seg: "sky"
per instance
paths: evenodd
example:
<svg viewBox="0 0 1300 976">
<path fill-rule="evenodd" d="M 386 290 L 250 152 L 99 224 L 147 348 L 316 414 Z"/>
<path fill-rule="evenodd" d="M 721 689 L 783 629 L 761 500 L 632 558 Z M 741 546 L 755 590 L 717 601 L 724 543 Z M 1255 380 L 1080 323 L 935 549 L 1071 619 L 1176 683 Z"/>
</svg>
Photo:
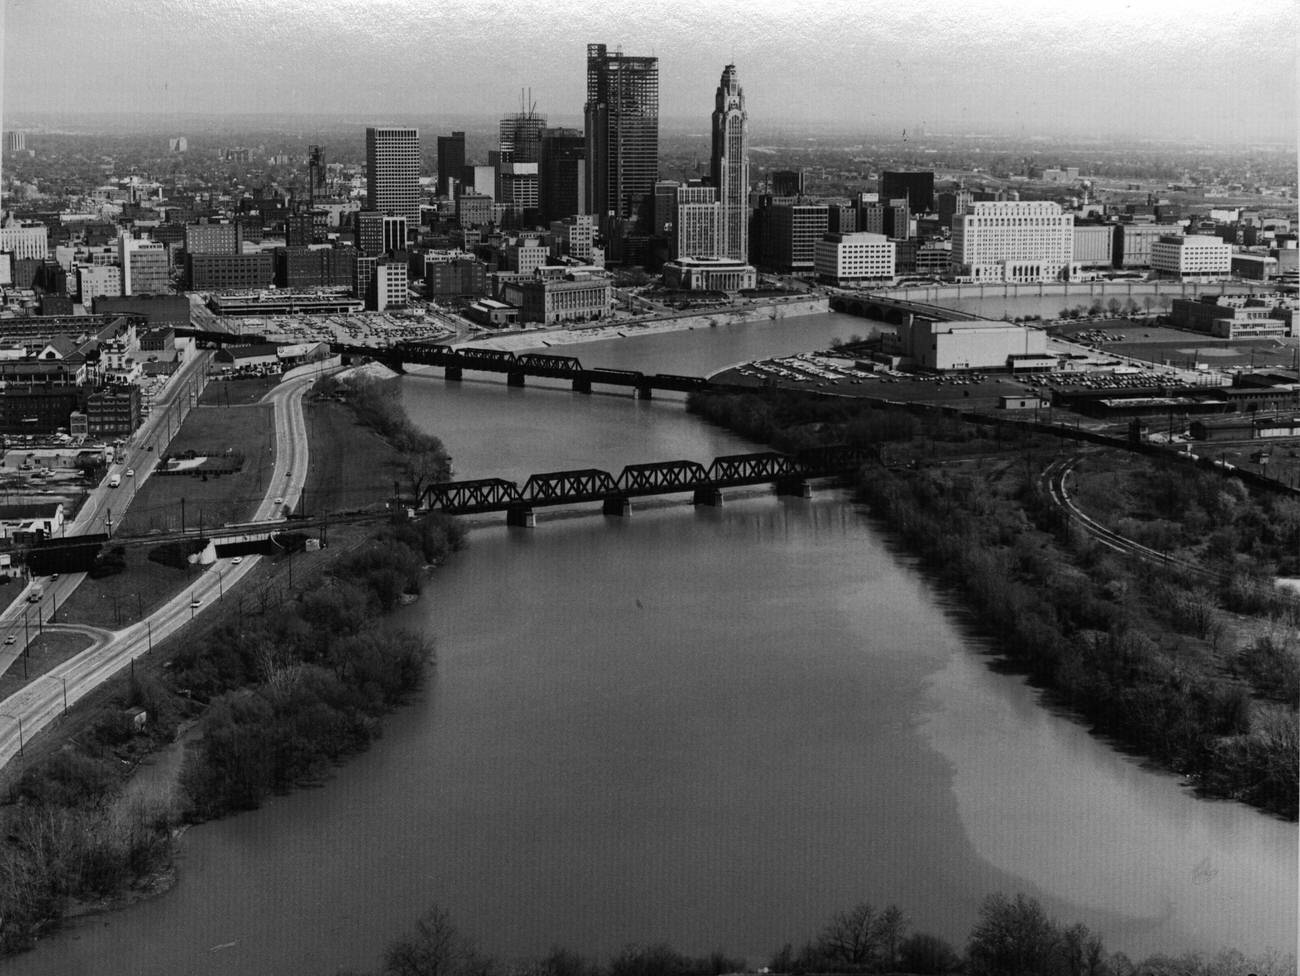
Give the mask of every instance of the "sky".
<svg viewBox="0 0 1300 976">
<path fill-rule="evenodd" d="M 154 115 L 265 112 L 356 115 L 379 124 L 388 116 L 495 116 L 520 109 L 522 88 L 552 122 L 579 124 L 584 96 L 586 43 L 660 59 L 660 114 L 667 121 L 698 117 L 704 129 L 722 67 L 735 62 L 745 91 L 751 127 L 808 120 L 854 130 L 973 131 L 1017 135 L 1066 133 L 1225 142 L 1240 140 L 1296 141 L 1299 4 L 1293 0 L 1092 0 L 928 0 L 709 0 L 690 3 L 583 0 L 0 0 L 4 5 L 1 105 L 6 119 L 58 112 L 136 112 Z"/>
</svg>

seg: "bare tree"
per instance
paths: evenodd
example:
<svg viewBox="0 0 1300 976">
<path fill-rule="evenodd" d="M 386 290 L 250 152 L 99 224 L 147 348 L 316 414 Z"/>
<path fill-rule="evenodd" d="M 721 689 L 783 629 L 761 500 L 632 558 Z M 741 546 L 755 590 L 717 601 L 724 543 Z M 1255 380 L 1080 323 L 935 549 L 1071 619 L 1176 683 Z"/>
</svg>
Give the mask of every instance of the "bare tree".
<svg viewBox="0 0 1300 976">
<path fill-rule="evenodd" d="M 459 932 L 446 913 L 435 906 L 426 911 L 417 921 L 415 930 L 389 946 L 384 955 L 383 976 L 485 976 L 491 969 L 491 963 L 479 956 L 473 944 Z"/>
<path fill-rule="evenodd" d="M 819 950 L 830 959 L 854 965 L 865 965 L 871 962 L 877 954 L 880 943 L 877 914 L 870 904 L 863 902 L 852 908 L 834 915 L 823 930 L 819 938 Z"/>
<path fill-rule="evenodd" d="M 884 964 L 887 968 L 893 968 L 897 963 L 900 944 L 903 939 L 908 923 L 907 915 L 896 905 L 890 904 L 882 912 L 877 923 Z"/>
<path fill-rule="evenodd" d="M 980 920 L 971 933 L 967 952 L 968 972 L 976 976 L 1051 976 L 1059 971 L 1058 947 L 1060 943 L 1060 933 L 1055 923 L 1046 914 L 1037 900 L 1018 893 L 1013 902 L 1000 892 L 987 897 L 980 907 Z"/>
</svg>

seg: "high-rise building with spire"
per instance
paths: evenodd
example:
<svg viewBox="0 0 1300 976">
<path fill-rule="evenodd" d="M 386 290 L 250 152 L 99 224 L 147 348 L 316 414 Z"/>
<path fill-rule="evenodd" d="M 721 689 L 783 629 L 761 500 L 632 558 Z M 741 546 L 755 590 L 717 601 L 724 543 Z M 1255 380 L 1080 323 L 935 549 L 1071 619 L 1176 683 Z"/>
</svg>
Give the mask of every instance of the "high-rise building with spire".
<svg viewBox="0 0 1300 976">
<path fill-rule="evenodd" d="M 603 230 L 610 235 L 616 259 L 635 259 L 637 248 L 619 249 L 619 241 L 631 237 L 647 239 L 650 232 L 650 214 L 658 172 L 659 141 L 658 137 L 659 95 L 658 58 L 609 53 L 604 43 L 587 45 L 587 94 L 584 113 L 588 178 L 588 211 L 597 217 Z"/>
<path fill-rule="evenodd" d="M 743 90 L 740 86 L 735 64 L 725 65 L 715 96 L 715 107 L 712 117 L 711 181 L 716 188 L 719 207 L 718 257 L 744 262 L 748 256 L 748 207 L 749 167 L 747 143 L 747 120 Z"/>
</svg>

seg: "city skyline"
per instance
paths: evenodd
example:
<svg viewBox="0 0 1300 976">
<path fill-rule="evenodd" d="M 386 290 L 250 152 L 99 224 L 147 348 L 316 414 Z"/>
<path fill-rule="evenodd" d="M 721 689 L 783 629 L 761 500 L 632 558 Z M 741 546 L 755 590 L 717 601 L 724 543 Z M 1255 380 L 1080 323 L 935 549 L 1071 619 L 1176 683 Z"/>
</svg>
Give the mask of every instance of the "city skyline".
<svg viewBox="0 0 1300 976">
<path fill-rule="evenodd" d="M 751 119 L 773 123 L 803 121 L 869 130 L 984 131 L 1007 135 L 1084 134 L 1204 140 L 1294 140 L 1296 129 L 1296 7 L 1249 0 L 1225 12 L 1206 0 L 1131 8 L 1120 0 L 1104 0 L 1086 12 L 984 0 L 932 16 L 873 1 L 865 6 L 830 0 L 800 6 L 798 17 L 773 2 L 723 2 L 705 10 L 670 13 L 642 3 L 566 8 L 563 24 L 539 0 L 525 0 L 506 13 L 492 6 L 461 10 L 442 0 L 415 10 L 391 0 L 285 1 L 270 9 L 250 2 L 110 0 L 92 7 L 65 0 L 5 0 L 2 107 L 5 123 L 47 113 L 234 114 L 273 111 L 289 114 L 350 114 L 440 117 L 509 111 L 528 87 L 541 112 L 561 124 L 582 117 L 584 49 L 589 42 L 659 59 L 663 119 L 700 118 L 699 102 L 715 89 L 718 66 L 734 62 L 745 79 Z M 52 23 L 76 27 L 48 35 Z"/>
</svg>

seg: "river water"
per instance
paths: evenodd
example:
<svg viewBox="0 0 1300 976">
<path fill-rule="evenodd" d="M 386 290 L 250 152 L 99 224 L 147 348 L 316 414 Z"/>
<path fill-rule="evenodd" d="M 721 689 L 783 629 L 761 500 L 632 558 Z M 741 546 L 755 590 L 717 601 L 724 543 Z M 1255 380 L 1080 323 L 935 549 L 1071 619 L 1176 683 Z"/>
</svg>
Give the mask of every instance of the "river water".
<svg viewBox="0 0 1300 976">
<path fill-rule="evenodd" d="M 831 913 L 864 900 L 901 905 L 919 929 L 962 945 L 986 893 L 1026 891 L 1064 922 L 1083 921 L 1135 958 L 1156 951 L 1295 948 L 1297 829 L 1235 804 L 1204 802 L 1089 737 L 1083 728 L 1042 708 L 1020 679 L 995 673 L 960 612 L 843 492 L 820 487 L 812 500 L 778 499 L 761 490 L 729 494 L 724 508 L 694 510 L 687 499 L 636 503 L 630 519 L 541 510 L 536 529 L 508 530 L 497 516 L 478 519 L 469 544 L 396 621 L 437 641 L 437 674 L 421 699 L 386 722 L 384 737 L 322 787 L 275 799 L 259 811 L 189 830 L 182 847 L 179 884 L 169 895 L 75 925 L 7 966 L 12 973 L 317 974 L 377 967 L 383 947 L 436 902 L 489 953 L 506 962 L 562 946 L 605 958 L 628 943 L 665 941 L 696 955 L 721 947 L 760 966 L 783 942 L 803 943 Z M 403 380 L 406 405 L 417 422 L 445 438 L 459 477 L 502 476 L 680 458 L 703 460 L 754 446 L 688 416 L 674 397 L 646 401 L 415 374 Z M 756 356 L 779 355 L 864 331 L 862 320 L 831 315 L 564 347 L 590 365 L 698 374 Z"/>
</svg>

